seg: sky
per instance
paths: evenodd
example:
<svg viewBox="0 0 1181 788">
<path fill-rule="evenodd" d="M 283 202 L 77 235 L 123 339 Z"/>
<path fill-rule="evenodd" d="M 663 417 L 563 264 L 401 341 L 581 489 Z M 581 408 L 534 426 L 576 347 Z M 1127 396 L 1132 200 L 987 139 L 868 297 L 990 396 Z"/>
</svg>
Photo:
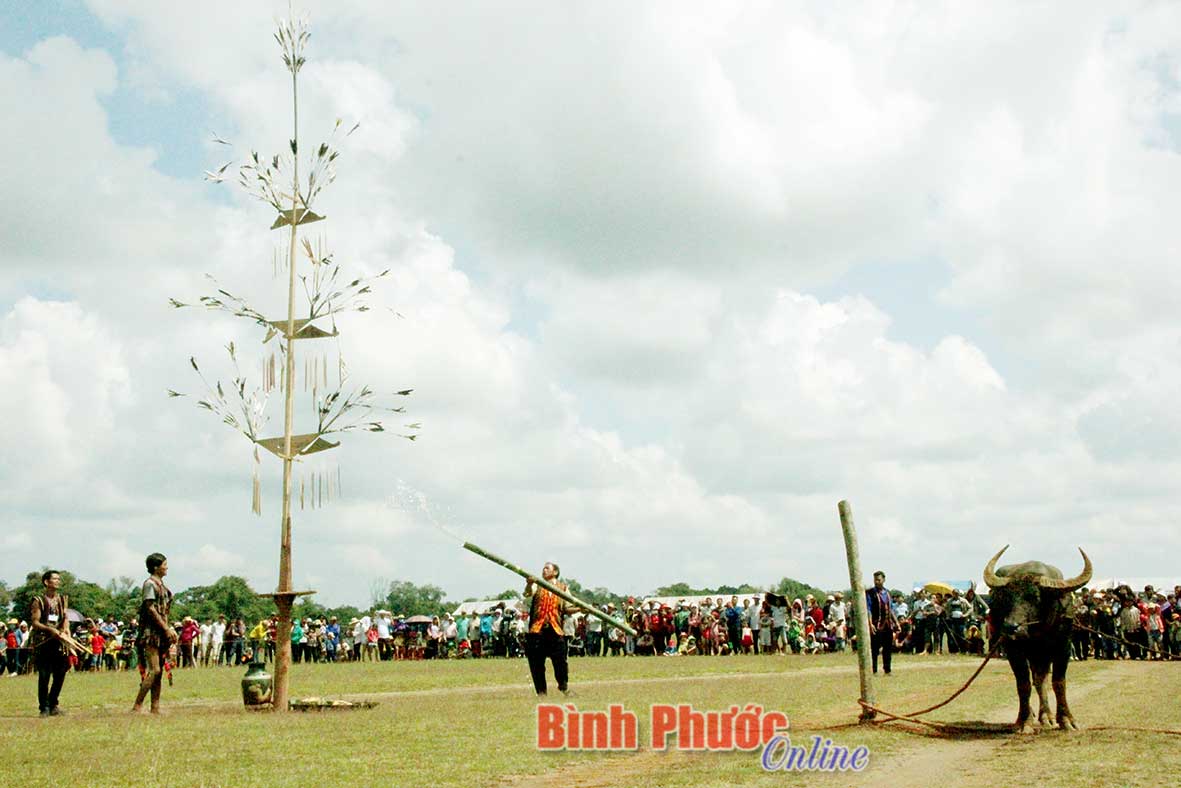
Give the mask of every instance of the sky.
<svg viewBox="0 0 1181 788">
<path fill-rule="evenodd" d="M 340 141 L 337 177 L 314 207 L 328 219 L 305 229 L 357 277 L 391 270 L 369 297 L 370 311 L 341 316 L 339 338 L 296 345 L 382 395 L 413 388 L 387 434 L 354 433 L 296 466 L 296 479 L 340 474 L 341 493 L 323 508 L 294 510 L 294 583 L 327 604 L 364 604 L 392 579 L 439 585 L 454 600 L 519 586 L 516 576 L 461 549 L 461 537 L 532 569 L 551 559 L 585 586 L 642 594 L 664 585 L 772 584 L 787 576 L 832 589 L 849 584 L 837 502 L 852 503 L 863 567 L 885 569 L 890 584 L 975 577 L 997 549 L 1078 572 L 1082 546 L 1100 576 L 1176 576 L 1181 539 L 1181 349 L 1178 188 L 1181 178 L 1181 5 L 1166 2 L 1056 3 L 506 3 L 452 7 L 338 1 L 301 4 L 312 31 L 299 81 L 299 137 L 306 151 L 329 135 L 337 118 L 358 131 Z M 142 574 L 147 552 L 168 554 L 175 589 L 242 574 L 260 591 L 277 584 L 281 463 L 263 453 L 261 517 L 251 514 L 252 445 L 194 403 L 203 386 L 188 362 L 228 380 L 228 341 L 253 382 L 271 350 L 254 324 L 222 313 L 169 307 L 213 291 L 206 273 L 274 318 L 284 317 L 286 288 L 272 261 L 287 240 L 268 205 L 202 172 L 283 151 L 292 133 L 291 81 L 272 35 L 286 2 L 206 2 L 200 10 L 145 0 L 61 1 L 0 6 L 0 104 L 6 107 L 0 180 L 0 388 L 7 417 L 0 447 L 0 579 L 14 585 L 47 564 L 95 581 Z M 310 397 L 297 386 L 296 431 L 314 429 Z M 270 397 L 266 435 L 282 434 L 281 398 Z M 395 437 L 411 421 L 423 425 L 414 443 Z"/>
</svg>

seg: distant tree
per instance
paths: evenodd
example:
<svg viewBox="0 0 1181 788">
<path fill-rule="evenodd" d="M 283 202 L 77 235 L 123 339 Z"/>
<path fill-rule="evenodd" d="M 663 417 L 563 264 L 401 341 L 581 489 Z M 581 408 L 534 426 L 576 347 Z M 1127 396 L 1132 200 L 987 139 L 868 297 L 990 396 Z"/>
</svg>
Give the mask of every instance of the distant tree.
<svg viewBox="0 0 1181 788">
<path fill-rule="evenodd" d="M 7 614 L 10 608 L 12 600 L 12 592 L 5 581 L 0 581 L 0 613 Z"/>
<path fill-rule="evenodd" d="M 697 596 L 712 593 L 711 591 L 691 587 L 688 583 L 682 582 L 678 582 L 673 584 L 656 588 L 652 595 L 657 597 L 676 596 Z"/>
<path fill-rule="evenodd" d="M 784 576 L 772 590 L 776 593 L 786 597 L 789 601 L 797 598 L 804 599 L 809 593 L 822 601 L 827 593 L 821 589 L 806 584 L 800 581 L 785 577 Z"/>
<path fill-rule="evenodd" d="M 610 603 L 619 603 L 624 597 L 604 587 L 598 587 L 591 589 L 583 587 L 576 579 L 571 579 L 562 578 L 567 582 L 570 593 L 584 601 L 600 606 Z"/>
<path fill-rule="evenodd" d="M 420 586 L 408 581 L 391 581 L 382 604 L 392 612 L 408 616 L 415 615 L 434 615 L 442 611 L 445 592 L 441 588 L 429 584 Z"/>
<path fill-rule="evenodd" d="M 141 599 L 141 590 L 132 579 L 125 576 L 111 579 L 104 588 L 111 599 L 111 607 L 109 614 L 115 616 L 117 620 L 126 621 L 136 615 Z"/>
<path fill-rule="evenodd" d="M 521 593 L 514 589 L 506 589 L 498 594 L 492 599 L 503 600 L 508 600 L 510 599 L 515 600 L 521 598 Z"/>
<path fill-rule="evenodd" d="M 370 584 L 370 608 L 378 608 L 386 604 L 387 596 L 389 592 L 390 585 L 390 581 L 383 577 L 379 577 L 372 580 Z"/>
<path fill-rule="evenodd" d="M 247 622 L 255 622 L 271 613 L 274 607 L 273 602 L 257 595 L 244 578 L 235 576 L 224 576 L 209 586 L 196 586 L 177 593 L 174 598 L 172 613 L 174 618 L 178 619 L 184 616 L 191 616 L 199 620 L 225 615 L 230 620 L 240 617 Z"/>
</svg>

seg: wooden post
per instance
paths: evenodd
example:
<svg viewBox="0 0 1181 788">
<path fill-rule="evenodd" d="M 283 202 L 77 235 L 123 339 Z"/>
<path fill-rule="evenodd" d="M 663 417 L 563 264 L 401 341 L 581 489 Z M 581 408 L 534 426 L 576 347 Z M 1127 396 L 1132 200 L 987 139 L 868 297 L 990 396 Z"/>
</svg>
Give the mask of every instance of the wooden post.
<svg viewBox="0 0 1181 788">
<path fill-rule="evenodd" d="M 867 704 L 876 706 L 876 698 L 873 685 L 871 661 L 871 641 L 869 631 L 869 619 L 867 602 L 860 564 L 859 551 L 851 507 L 847 501 L 841 500 L 838 505 L 838 510 L 845 542 L 857 636 L 861 700 Z M 874 719 L 875 713 L 863 707 L 859 718 L 863 723 Z"/>
<path fill-rule="evenodd" d="M 293 174 L 289 256 L 289 280 L 286 334 L 286 370 L 282 502 L 280 560 L 278 584 L 276 599 L 278 616 L 276 631 L 276 653 L 272 707 L 275 712 L 285 713 L 288 709 L 289 673 L 293 657 L 290 636 L 292 629 L 292 578 L 291 547 L 292 441 L 294 410 L 295 372 L 294 311 L 297 250 L 297 230 L 299 218 L 297 198 L 299 194 L 297 74 L 292 70 L 293 103 Z"/>
</svg>

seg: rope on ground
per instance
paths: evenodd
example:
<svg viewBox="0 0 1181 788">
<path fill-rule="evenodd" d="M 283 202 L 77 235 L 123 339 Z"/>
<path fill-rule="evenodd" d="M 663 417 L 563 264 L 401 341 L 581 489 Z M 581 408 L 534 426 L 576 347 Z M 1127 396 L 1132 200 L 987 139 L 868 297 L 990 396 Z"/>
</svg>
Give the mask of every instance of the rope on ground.
<svg viewBox="0 0 1181 788">
<path fill-rule="evenodd" d="M 882 725 L 892 722 L 908 723 L 928 728 L 938 736 L 973 733 L 996 733 L 1008 728 L 1008 726 L 984 725 L 977 726 L 935 722 L 919 719 L 920 716 L 948 705 L 971 685 L 989 662 L 998 652 L 1005 638 L 1003 636 L 996 640 L 981 664 L 965 683 L 944 701 L 921 710 L 905 714 L 897 714 L 890 712 L 859 699 L 858 704 L 866 711 L 884 717 L 884 719 L 866 718 L 857 723 L 846 723 L 815 729 L 819 730 L 835 730 L 854 727 L 864 724 Z M 1101 725 L 1082 729 L 1091 732 L 1106 731 L 1156 733 L 1181 736 L 1181 730 Z M 1118 640 L 1123 638 L 1095 633 Z M 1095 632 L 1084 626 L 1077 627 Z M 1153 650 L 1147 647 L 1139 646 L 1146 650 Z"/>
</svg>

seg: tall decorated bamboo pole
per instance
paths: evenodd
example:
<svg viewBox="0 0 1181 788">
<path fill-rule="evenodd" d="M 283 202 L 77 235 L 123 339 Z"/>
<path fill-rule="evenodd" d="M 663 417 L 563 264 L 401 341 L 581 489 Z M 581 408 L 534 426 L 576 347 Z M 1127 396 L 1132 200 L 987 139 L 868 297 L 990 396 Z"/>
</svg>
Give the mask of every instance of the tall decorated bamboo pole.
<svg viewBox="0 0 1181 788">
<path fill-rule="evenodd" d="M 534 582 L 570 604 L 574 605 L 588 613 L 634 636 L 638 633 L 628 624 L 612 617 L 596 608 L 591 604 L 584 602 L 568 592 L 550 583 L 543 578 L 533 575 L 508 561 L 469 542 L 465 542 L 462 547 L 521 576 Z"/>
<path fill-rule="evenodd" d="M 189 361 L 206 386 L 206 394 L 196 403 L 245 436 L 253 445 L 255 468 L 252 510 L 260 516 L 259 447 L 283 460 L 279 577 L 275 592 L 259 595 L 274 599 L 278 615 L 274 685 L 270 700 L 275 711 L 287 711 L 292 650 L 290 637 L 294 599 L 313 592 L 292 590 L 292 545 L 293 463 L 340 445 L 327 439 L 330 434 L 357 430 L 385 432 L 384 423 L 374 419 L 375 411 L 402 414 L 405 408 L 378 405 L 373 389 L 351 385 L 342 359 L 338 359 L 338 386 L 330 391 L 326 357 L 316 358 L 310 374 L 304 369 L 318 423 L 314 432 L 294 435 L 294 404 L 296 377 L 296 342 L 337 337 L 336 315 L 350 311 L 368 311 L 365 299 L 374 281 L 389 274 L 387 270 L 373 276 L 348 277 L 330 253 L 299 238 L 298 226 L 324 219 L 310 209 L 317 195 L 335 179 L 335 137 L 343 122 L 337 118 L 331 137 L 312 150 L 303 182 L 300 178 L 298 128 L 298 74 L 305 61 L 303 50 L 310 36 L 305 20 L 293 17 L 279 22 L 275 36 L 292 79 L 293 132 L 289 144 L 290 153 L 267 159 L 252 151 L 248 160 L 238 168 L 239 184 L 251 195 L 269 204 L 278 214 L 270 229 L 290 228 L 287 259 L 287 311 L 285 317 L 273 321 L 219 284 L 216 294 L 201 296 L 195 305 L 170 298 L 173 307 L 201 306 L 245 318 L 267 331 L 263 345 L 278 335 L 283 373 L 276 381 L 275 354 L 262 364 L 262 385 L 252 385 L 240 368 L 234 342 L 226 346 L 236 372 L 229 386 L 207 380 L 193 356 Z M 277 384 L 284 395 L 284 428 L 281 437 L 262 438 L 269 394 Z M 312 472 L 313 508 L 324 504 L 325 472 Z M 307 317 L 296 317 L 296 280 L 298 275 L 307 299 Z M 205 175 L 212 182 L 224 181 L 232 161 Z M 404 424 L 400 437 L 415 441 L 420 424 Z M 311 266 L 310 276 L 297 274 L 301 248 Z M 333 475 L 328 475 L 327 491 L 331 500 Z M 413 389 L 392 392 L 396 396 L 408 396 Z M 169 397 L 187 396 L 169 389 Z M 316 324 L 331 321 L 330 330 Z M 341 494 L 338 467 L 336 493 Z M 215 143 L 230 144 L 216 135 Z"/>
<path fill-rule="evenodd" d="M 842 500 L 837 505 L 844 537 L 855 616 L 855 622 L 858 644 L 858 656 L 861 700 L 871 706 L 876 706 L 876 697 L 872 679 L 871 656 L 872 645 L 870 639 L 868 609 L 860 564 L 859 551 L 851 507 L 847 501 Z M 876 713 L 862 706 L 860 721 L 867 722 L 873 720 Z"/>
<path fill-rule="evenodd" d="M 291 200 L 290 239 L 288 261 L 288 288 L 286 334 L 286 385 L 284 389 L 284 425 L 281 536 L 278 586 L 274 597 L 278 613 L 276 654 L 272 708 L 283 713 L 288 709 L 289 674 L 292 657 L 292 646 L 291 642 L 293 597 L 292 592 L 291 544 L 292 440 L 294 414 L 295 332 L 295 292 L 298 215 L 299 173 L 297 66 L 291 69 L 292 87 L 293 127 L 292 143 L 293 155 L 293 178 Z"/>
</svg>

